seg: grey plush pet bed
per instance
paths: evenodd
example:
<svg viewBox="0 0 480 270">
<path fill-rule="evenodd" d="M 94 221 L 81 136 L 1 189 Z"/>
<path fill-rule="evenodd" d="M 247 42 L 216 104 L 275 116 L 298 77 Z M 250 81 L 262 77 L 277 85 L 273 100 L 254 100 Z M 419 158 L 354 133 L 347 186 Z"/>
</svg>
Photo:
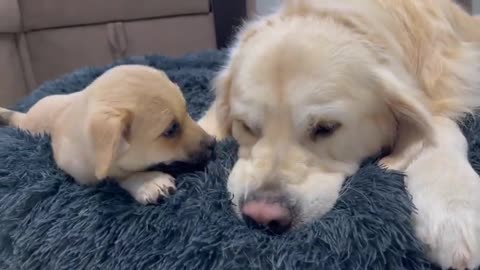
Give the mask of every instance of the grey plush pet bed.
<svg viewBox="0 0 480 270">
<path fill-rule="evenodd" d="M 230 206 L 230 196 L 226 190 L 226 178 L 235 160 L 236 146 L 232 140 L 221 142 L 217 150 L 217 159 L 203 168 L 193 171 L 177 171 L 178 192 L 159 206 L 141 206 L 114 183 L 104 183 L 97 187 L 80 186 L 55 166 L 48 137 L 35 137 L 11 128 L 0 128 L 0 269 L 56 269 L 244 269 L 431 269 L 424 257 L 419 243 L 414 236 L 410 218 L 413 207 L 404 185 L 402 175 L 382 170 L 371 161 L 367 161 L 358 172 L 346 182 L 335 208 L 312 224 L 281 236 L 275 236 L 250 228 L 235 216 Z M 193 116 L 198 118 L 214 97 L 209 90 L 209 82 L 224 59 L 223 52 L 212 51 L 174 59 L 152 56 L 130 59 L 123 62 L 149 65 L 164 70 L 183 89 Z M 111 66 L 102 68 L 85 68 L 59 79 L 45 84 L 15 108 L 25 111 L 40 98 L 51 94 L 68 93 L 80 90 Z M 480 126 L 470 120 L 465 131 L 471 144 L 471 153 L 479 153 L 479 140 L 472 134 L 478 134 Z M 480 157 L 471 155 L 474 167 L 479 168 Z"/>
</svg>

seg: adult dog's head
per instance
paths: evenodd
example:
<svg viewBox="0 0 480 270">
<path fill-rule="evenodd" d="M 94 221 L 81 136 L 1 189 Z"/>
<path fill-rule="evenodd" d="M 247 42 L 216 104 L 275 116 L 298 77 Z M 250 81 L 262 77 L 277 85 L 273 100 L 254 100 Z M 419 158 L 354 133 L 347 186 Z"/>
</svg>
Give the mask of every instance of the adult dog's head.
<svg viewBox="0 0 480 270">
<path fill-rule="evenodd" d="M 233 46 L 228 63 L 216 78 L 215 85 L 217 93 L 216 108 L 219 127 L 225 134 L 231 135 L 239 142 L 239 158 L 229 177 L 228 187 L 234 198 L 235 210 L 242 216 L 277 232 L 283 232 L 322 215 L 332 208 L 338 196 L 343 180 L 357 170 L 362 160 L 379 152 L 383 147 L 389 147 L 401 157 L 403 149 L 419 139 L 430 139 L 431 123 L 427 105 L 415 82 L 407 72 L 404 66 L 388 53 L 387 43 L 375 43 L 375 39 L 355 28 L 351 21 L 324 14 L 292 11 L 296 7 L 290 6 L 277 14 L 249 24 L 239 33 L 237 43 Z"/>
</svg>

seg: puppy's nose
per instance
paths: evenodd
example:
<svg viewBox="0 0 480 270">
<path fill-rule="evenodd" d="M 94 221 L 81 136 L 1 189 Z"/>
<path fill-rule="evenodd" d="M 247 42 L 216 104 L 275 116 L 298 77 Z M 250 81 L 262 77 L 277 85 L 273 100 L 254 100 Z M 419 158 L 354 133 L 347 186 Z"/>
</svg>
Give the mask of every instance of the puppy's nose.
<svg viewBox="0 0 480 270">
<path fill-rule="evenodd" d="M 260 227 L 265 227 L 273 233 L 280 234 L 287 232 L 292 227 L 293 217 L 292 208 L 288 204 L 288 200 L 285 196 L 279 195 L 263 194 L 257 194 L 252 196 L 241 204 L 241 212 L 245 220 L 249 221 L 253 221 L 256 225 L 260 225 Z"/>
<path fill-rule="evenodd" d="M 203 163 L 209 160 L 214 159 L 215 159 L 215 154 L 216 140 L 213 136 L 209 136 L 200 141 L 199 147 L 195 152 L 190 155 L 190 162 L 193 163 Z"/>
<path fill-rule="evenodd" d="M 208 136 L 207 138 L 203 140 L 201 144 L 202 144 L 204 150 L 203 151 L 204 155 L 203 153 L 205 159 L 215 159 L 215 152 L 216 142 L 217 144 L 215 137 L 211 136 Z"/>
<path fill-rule="evenodd" d="M 202 142 L 205 146 L 207 150 L 211 151 L 215 151 L 214 150 L 216 146 L 216 141 L 215 137 L 211 136 L 208 136 L 207 139 L 204 140 L 204 142 Z"/>
</svg>

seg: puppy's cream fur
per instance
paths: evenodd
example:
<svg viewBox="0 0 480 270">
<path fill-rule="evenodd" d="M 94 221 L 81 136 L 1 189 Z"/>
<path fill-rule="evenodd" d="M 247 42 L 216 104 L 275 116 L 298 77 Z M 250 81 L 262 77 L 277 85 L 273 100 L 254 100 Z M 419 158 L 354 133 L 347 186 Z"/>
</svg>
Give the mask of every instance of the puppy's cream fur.
<svg viewBox="0 0 480 270">
<path fill-rule="evenodd" d="M 392 152 L 381 161 L 388 168 L 406 171 L 408 186 L 418 210 L 414 218 L 417 234 L 425 242 L 429 256 L 443 267 L 472 268 L 480 265 L 480 201 L 474 197 L 480 191 L 479 178 L 468 163 L 465 139 L 454 121 L 480 106 L 480 23 L 449 0 L 287 0 L 284 6 L 273 14 L 247 23 L 238 34 L 236 43 L 232 46 L 229 60 L 216 79 L 216 100 L 199 124 L 219 139 L 233 134 L 239 143 L 239 159 L 229 176 L 228 187 L 233 194 L 235 205 L 250 193 L 274 187 L 294 201 L 296 212 L 294 226 L 298 226 L 324 214 L 333 207 L 345 178 L 355 172 L 363 159 L 388 147 Z"/>
<path fill-rule="evenodd" d="M 95 184 L 108 177 L 114 178 L 141 203 L 155 203 L 160 197 L 165 196 L 175 188 L 174 179 L 169 175 L 158 172 L 141 172 L 158 163 L 170 163 L 176 161 L 192 161 L 201 156 L 208 157 L 213 139 L 191 119 L 186 110 L 186 104 L 180 89 L 162 72 L 149 67 L 137 65 L 121 65 L 108 70 L 83 90 L 74 94 L 48 96 L 37 102 L 26 114 L 0 109 L 1 122 L 38 134 L 46 133 L 51 135 L 54 157 L 59 167 L 69 174 L 80 184 Z M 177 125 L 176 132 L 170 136 L 165 136 L 165 132 L 172 128 L 173 124 Z"/>
</svg>

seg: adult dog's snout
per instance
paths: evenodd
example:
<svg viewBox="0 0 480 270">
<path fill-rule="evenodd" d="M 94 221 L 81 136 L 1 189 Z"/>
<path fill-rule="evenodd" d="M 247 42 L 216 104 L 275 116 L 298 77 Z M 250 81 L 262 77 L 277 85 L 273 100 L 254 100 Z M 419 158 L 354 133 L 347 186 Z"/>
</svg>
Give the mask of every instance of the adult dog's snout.
<svg viewBox="0 0 480 270">
<path fill-rule="evenodd" d="M 251 222 L 262 228 L 266 228 L 272 232 L 278 234 L 286 233 L 292 227 L 294 216 L 294 206 L 289 197 L 282 193 L 278 192 L 263 192 L 259 191 L 249 194 L 246 199 L 240 202 L 240 210 L 243 217 L 246 221 Z"/>
</svg>

